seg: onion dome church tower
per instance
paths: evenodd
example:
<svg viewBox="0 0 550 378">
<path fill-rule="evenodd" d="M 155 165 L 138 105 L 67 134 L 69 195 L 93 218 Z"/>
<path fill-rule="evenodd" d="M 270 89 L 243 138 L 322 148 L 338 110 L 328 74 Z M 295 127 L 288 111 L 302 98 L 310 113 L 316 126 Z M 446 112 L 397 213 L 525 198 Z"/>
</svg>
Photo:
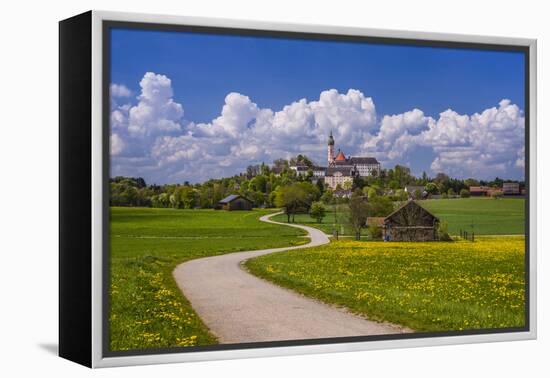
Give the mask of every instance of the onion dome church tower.
<svg viewBox="0 0 550 378">
<path fill-rule="evenodd" d="M 334 163 L 334 144 L 335 144 L 333 136 L 331 130 L 328 140 L 328 164 L 330 165 Z"/>
</svg>

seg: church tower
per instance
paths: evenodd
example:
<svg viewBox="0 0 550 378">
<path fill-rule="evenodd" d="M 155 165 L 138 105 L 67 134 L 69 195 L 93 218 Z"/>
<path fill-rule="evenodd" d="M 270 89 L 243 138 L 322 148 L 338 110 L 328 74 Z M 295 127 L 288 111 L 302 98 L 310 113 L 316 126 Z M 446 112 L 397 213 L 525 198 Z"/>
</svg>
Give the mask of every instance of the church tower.
<svg viewBox="0 0 550 378">
<path fill-rule="evenodd" d="M 333 164 L 334 160 L 334 139 L 331 130 L 328 140 L 328 163 L 329 165 Z"/>
</svg>

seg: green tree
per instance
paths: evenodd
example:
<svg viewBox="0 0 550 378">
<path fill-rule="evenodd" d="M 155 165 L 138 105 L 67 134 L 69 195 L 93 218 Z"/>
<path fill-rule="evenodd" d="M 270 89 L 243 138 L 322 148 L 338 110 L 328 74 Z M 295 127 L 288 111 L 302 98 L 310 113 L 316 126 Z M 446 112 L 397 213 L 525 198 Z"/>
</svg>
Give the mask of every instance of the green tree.
<svg viewBox="0 0 550 378">
<path fill-rule="evenodd" d="M 310 205 L 315 201 L 319 200 L 321 193 L 318 187 L 310 182 L 308 181 L 304 181 L 302 182 L 298 182 L 293 185 L 297 186 L 305 193 L 306 197 L 304 204 L 305 204 L 307 210 L 309 210 Z"/>
<path fill-rule="evenodd" d="M 290 161 L 290 165 L 297 165 L 297 163 L 301 163 L 307 166 L 308 167 L 312 168 L 314 164 L 313 163 L 311 159 L 310 159 L 305 155 L 300 154 L 295 157 L 296 158 L 291 158 Z"/>
<path fill-rule="evenodd" d="M 266 191 L 267 181 L 267 177 L 261 174 L 259 174 L 250 180 L 248 184 L 248 189 L 252 191 L 260 191 L 263 193 L 267 192 Z"/>
<path fill-rule="evenodd" d="M 169 196 L 169 198 L 170 206 L 174 208 L 179 208 L 180 205 L 180 201 L 179 196 L 175 193 L 174 193 Z"/>
<path fill-rule="evenodd" d="M 327 205 L 332 203 L 333 201 L 333 191 L 329 189 L 322 194 L 322 195 L 320 199 L 323 203 Z"/>
<path fill-rule="evenodd" d="M 378 196 L 377 191 L 375 187 L 370 187 L 367 192 L 367 196 L 369 199 L 374 198 Z"/>
<path fill-rule="evenodd" d="M 187 209 L 191 209 L 195 207 L 197 202 L 196 203 L 196 198 L 195 191 L 192 187 L 188 186 L 183 186 L 176 192 L 179 197 L 178 207 Z"/>
<path fill-rule="evenodd" d="M 368 225 L 367 229 L 367 233 L 370 239 L 373 240 L 379 240 L 381 239 L 383 235 L 381 227 L 375 224 L 370 224 L 372 225 Z"/>
<path fill-rule="evenodd" d="M 499 199 L 503 197 L 503 192 L 501 191 L 492 191 L 491 194 L 491 198 L 495 199 Z"/>
<path fill-rule="evenodd" d="M 472 178 L 467 178 L 469 179 L 464 180 L 464 184 L 469 188 L 471 186 L 479 186 L 480 184 L 481 183 L 477 180 Z"/>
<path fill-rule="evenodd" d="M 355 189 L 357 188 L 362 189 L 366 186 L 367 182 L 367 180 L 363 177 L 359 176 L 355 176 L 354 175 L 352 188 Z"/>
<path fill-rule="evenodd" d="M 297 184 L 292 185 L 279 187 L 275 196 L 275 206 L 284 208 L 285 213 L 287 216 L 287 222 L 290 223 L 292 216 L 292 222 L 294 222 L 294 217 L 297 212 L 302 209 L 307 205 L 308 195 L 301 186 Z"/>
<path fill-rule="evenodd" d="M 315 202 L 311 205 L 310 212 L 310 216 L 314 219 L 316 219 L 318 223 L 322 223 L 323 218 L 326 216 L 326 209 L 323 203 L 321 202 Z"/>
<path fill-rule="evenodd" d="M 389 197 L 383 196 L 378 196 L 368 200 L 369 216 L 376 217 L 386 217 L 392 212 L 394 208 L 394 204 Z"/>
<path fill-rule="evenodd" d="M 395 196 L 396 200 L 401 201 L 406 201 L 408 197 L 407 193 L 402 189 L 398 189 L 397 191 L 396 189 Z"/>
<path fill-rule="evenodd" d="M 437 228 L 437 232 L 438 240 L 441 241 L 451 241 L 453 240 L 449 234 L 448 233 L 448 222 L 446 221 L 442 221 L 438 223 Z"/>
<path fill-rule="evenodd" d="M 422 173 L 421 180 L 420 184 L 422 185 L 426 185 L 428 183 L 429 179 L 427 174 L 424 170 Z"/>
<path fill-rule="evenodd" d="M 460 197 L 462 198 L 466 198 L 470 197 L 470 192 L 466 189 L 462 189 L 460 192 Z"/>
<path fill-rule="evenodd" d="M 316 184 L 317 188 L 318 188 L 321 195 L 324 194 L 325 190 L 325 186 L 324 181 L 323 179 L 317 179 Z"/>
<path fill-rule="evenodd" d="M 429 194 L 434 195 L 438 194 L 438 190 L 439 191 L 437 186 L 435 183 L 429 182 L 425 187 L 426 192 Z"/>
<path fill-rule="evenodd" d="M 450 186 L 450 179 L 448 175 L 444 173 L 438 173 L 434 179 L 434 181 L 437 185 L 439 188 L 441 192 L 446 192 Z"/>
</svg>

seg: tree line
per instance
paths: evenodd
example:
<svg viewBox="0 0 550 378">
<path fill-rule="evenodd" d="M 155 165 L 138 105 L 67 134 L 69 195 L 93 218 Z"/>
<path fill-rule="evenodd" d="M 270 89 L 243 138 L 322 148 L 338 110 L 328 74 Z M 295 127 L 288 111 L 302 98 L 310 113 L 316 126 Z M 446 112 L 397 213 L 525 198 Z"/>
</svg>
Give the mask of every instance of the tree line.
<svg viewBox="0 0 550 378">
<path fill-rule="evenodd" d="M 272 165 L 262 164 L 248 166 L 245 172 L 230 177 L 208 180 L 202 183 L 194 183 L 184 182 L 180 184 L 148 185 L 143 178 L 117 176 L 110 179 L 110 206 L 134 206 L 168 208 L 214 208 L 220 200 L 231 194 L 239 194 L 251 200 L 256 207 L 282 207 L 281 203 L 289 204 L 289 217 L 298 212 L 310 211 L 313 202 L 332 203 L 335 192 L 326 188 L 323 179 L 315 180 L 312 173 L 313 161 L 304 155 L 299 155 L 289 160 L 283 159 L 276 159 Z M 389 169 L 382 169 L 380 173 L 367 177 L 355 177 L 353 181 L 344 188 L 337 188 L 336 193 L 341 189 L 355 192 L 359 191 L 368 198 L 384 196 L 391 201 L 403 201 L 410 195 L 404 192 L 404 187 L 410 185 L 423 186 L 429 195 L 461 195 L 471 186 L 486 186 L 501 187 L 504 181 L 498 177 L 491 181 L 478 180 L 471 178 L 463 180 L 449 177 L 446 173 L 439 173 L 431 179 L 425 172 L 419 177 L 415 177 L 407 166 L 398 165 Z M 305 175 L 299 175 L 289 167 L 301 162 L 310 168 Z M 348 198 L 338 198 L 339 201 L 349 201 Z"/>
</svg>

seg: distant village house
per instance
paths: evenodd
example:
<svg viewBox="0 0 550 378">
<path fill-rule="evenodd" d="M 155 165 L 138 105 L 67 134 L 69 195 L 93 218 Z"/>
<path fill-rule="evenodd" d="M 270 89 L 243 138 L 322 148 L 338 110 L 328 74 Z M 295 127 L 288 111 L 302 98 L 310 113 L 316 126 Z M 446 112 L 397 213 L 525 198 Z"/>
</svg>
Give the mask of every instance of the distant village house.
<svg viewBox="0 0 550 378">
<path fill-rule="evenodd" d="M 469 191 L 471 196 L 490 196 L 494 193 L 500 191 L 499 189 L 490 187 L 488 186 L 470 186 Z"/>
<path fill-rule="evenodd" d="M 491 196 L 495 194 L 500 193 L 506 196 L 512 196 L 517 195 L 524 194 L 520 187 L 519 183 L 510 182 L 502 183 L 502 188 L 498 188 L 486 186 L 470 186 L 469 191 L 471 196 Z"/>
<path fill-rule="evenodd" d="M 520 190 L 520 186 L 519 183 L 503 183 L 502 191 L 503 195 L 517 195 L 521 194 Z"/>
</svg>

